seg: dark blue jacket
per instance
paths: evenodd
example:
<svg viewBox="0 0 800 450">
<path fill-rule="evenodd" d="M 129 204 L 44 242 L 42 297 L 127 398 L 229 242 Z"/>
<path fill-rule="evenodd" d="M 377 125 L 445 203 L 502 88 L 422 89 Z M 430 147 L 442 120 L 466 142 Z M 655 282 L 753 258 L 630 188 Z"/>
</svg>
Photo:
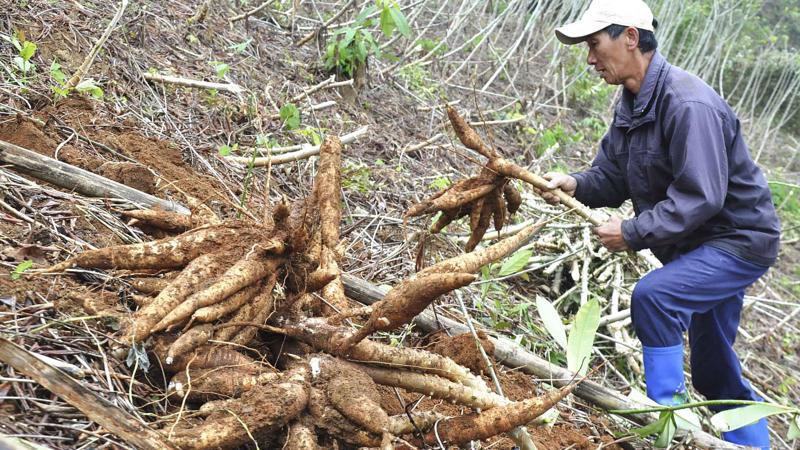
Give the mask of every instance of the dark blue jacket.
<svg viewBox="0 0 800 450">
<path fill-rule="evenodd" d="M 663 263 L 706 243 L 766 267 L 773 264 L 778 253 L 780 226 L 765 177 L 753 161 L 743 138 L 739 120 L 726 102 L 702 80 L 667 62 L 660 53 L 655 52 L 638 96 L 625 89 L 616 109 L 614 121 L 601 143 L 599 152 L 589 170 L 574 175 L 578 182 L 576 198 L 590 207 L 617 207 L 630 197 L 637 216 L 622 223 L 623 238 L 632 249 L 650 248 Z"/>
</svg>

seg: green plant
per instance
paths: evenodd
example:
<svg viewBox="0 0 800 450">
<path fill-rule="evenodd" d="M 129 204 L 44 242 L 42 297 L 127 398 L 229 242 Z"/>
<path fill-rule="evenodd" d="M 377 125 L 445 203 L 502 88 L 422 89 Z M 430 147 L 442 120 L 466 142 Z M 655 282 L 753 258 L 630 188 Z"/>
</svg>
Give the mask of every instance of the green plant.
<svg viewBox="0 0 800 450">
<path fill-rule="evenodd" d="M 36 65 L 31 62 L 31 58 L 35 55 L 37 48 L 36 44 L 25 39 L 24 34 L 18 34 L 16 33 L 10 36 L 0 34 L 1 38 L 11 44 L 17 52 L 17 55 L 12 58 L 12 68 L 7 70 L 11 76 L 15 78 L 15 82 L 22 87 L 27 84 L 29 73 L 35 71 Z M 12 69 L 19 77 L 18 79 L 11 71 Z"/>
<path fill-rule="evenodd" d="M 33 266 L 33 260 L 25 260 L 18 264 L 10 274 L 10 278 L 15 281 L 21 278 L 22 274 Z"/>
<path fill-rule="evenodd" d="M 368 57 L 372 55 L 380 56 L 380 47 L 369 29 L 376 23 L 369 17 L 376 13 L 380 12 L 380 30 L 388 39 L 396 29 L 404 37 L 409 37 L 411 32 L 406 19 L 396 2 L 388 0 L 377 0 L 375 4 L 360 11 L 352 24 L 338 29 L 333 33 L 331 41 L 327 45 L 323 60 L 325 69 L 330 72 L 335 72 L 346 77 L 352 78 L 365 67 Z"/>
<path fill-rule="evenodd" d="M 233 50 L 235 54 L 240 54 L 244 52 L 248 46 L 253 40 L 252 38 L 248 38 L 248 39 L 240 43 L 231 45 L 228 48 Z"/>
<path fill-rule="evenodd" d="M 439 84 L 429 81 L 433 78 L 427 68 L 415 63 L 406 65 L 401 68 L 397 71 L 397 75 L 406 85 L 411 91 L 422 97 L 433 100 L 437 100 L 440 96 L 441 88 Z"/>
<path fill-rule="evenodd" d="M 293 130 L 297 129 L 300 125 L 301 118 L 300 113 L 297 107 L 292 103 L 287 103 L 282 106 L 279 113 L 280 117 L 283 122 L 284 126 L 287 130 Z"/>
<path fill-rule="evenodd" d="M 374 184 L 370 177 L 371 172 L 369 167 L 361 163 L 356 163 L 346 162 L 342 171 L 342 187 L 347 190 L 353 189 L 363 194 L 367 194 L 374 188 Z"/>
<path fill-rule="evenodd" d="M 212 61 L 208 63 L 214 68 L 217 77 L 224 80 L 226 75 L 230 69 L 229 65 L 223 62 L 219 61 Z"/>
<path fill-rule="evenodd" d="M 218 148 L 218 154 L 223 157 L 228 156 L 234 151 L 238 150 L 238 143 L 234 143 L 232 146 L 227 144 L 220 145 Z"/>
</svg>

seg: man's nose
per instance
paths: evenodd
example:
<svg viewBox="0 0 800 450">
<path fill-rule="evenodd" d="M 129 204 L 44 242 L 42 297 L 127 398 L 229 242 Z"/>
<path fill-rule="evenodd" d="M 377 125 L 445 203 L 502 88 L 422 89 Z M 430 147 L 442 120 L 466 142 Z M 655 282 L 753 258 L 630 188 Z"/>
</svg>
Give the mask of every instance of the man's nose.
<svg viewBox="0 0 800 450">
<path fill-rule="evenodd" d="M 592 51 L 589 51 L 587 57 L 587 64 L 593 66 L 595 65 L 597 61 Z"/>
</svg>

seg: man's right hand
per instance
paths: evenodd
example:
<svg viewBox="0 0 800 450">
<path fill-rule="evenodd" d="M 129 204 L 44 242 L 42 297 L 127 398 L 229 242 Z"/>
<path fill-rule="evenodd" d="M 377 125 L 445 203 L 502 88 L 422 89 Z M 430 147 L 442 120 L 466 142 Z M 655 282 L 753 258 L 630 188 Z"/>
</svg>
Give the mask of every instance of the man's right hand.
<svg viewBox="0 0 800 450">
<path fill-rule="evenodd" d="M 573 177 L 566 174 L 555 172 L 549 172 L 542 176 L 548 181 L 547 189 L 553 189 L 560 188 L 565 193 L 570 196 L 574 196 L 577 186 L 577 180 Z M 537 192 L 547 203 L 555 205 L 560 203 L 559 198 L 553 192 L 540 190 L 537 189 Z"/>
</svg>

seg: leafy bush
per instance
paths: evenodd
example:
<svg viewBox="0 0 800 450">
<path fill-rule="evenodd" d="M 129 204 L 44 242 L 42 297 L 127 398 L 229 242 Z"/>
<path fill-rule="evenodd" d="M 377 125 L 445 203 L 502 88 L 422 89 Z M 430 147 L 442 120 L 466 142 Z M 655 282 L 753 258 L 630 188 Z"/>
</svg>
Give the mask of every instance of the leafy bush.
<svg viewBox="0 0 800 450">
<path fill-rule="evenodd" d="M 323 61 L 326 70 L 350 78 L 354 77 L 357 73 L 365 67 L 368 56 L 380 56 L 380 47 L 376 39 L 370 30 L 376 23 L 370 16 L 380 12 L 380 30 L 386 38 L 391 37 L 395 30 L 405 37 L 410 37 L 411 32 L 406 19 L 396 2 L 387 0 L 377 0 L 375 4 L 363 9 L 357 16 L 352 25 L 336 30 L 327 46 Z"/>
</svg>

